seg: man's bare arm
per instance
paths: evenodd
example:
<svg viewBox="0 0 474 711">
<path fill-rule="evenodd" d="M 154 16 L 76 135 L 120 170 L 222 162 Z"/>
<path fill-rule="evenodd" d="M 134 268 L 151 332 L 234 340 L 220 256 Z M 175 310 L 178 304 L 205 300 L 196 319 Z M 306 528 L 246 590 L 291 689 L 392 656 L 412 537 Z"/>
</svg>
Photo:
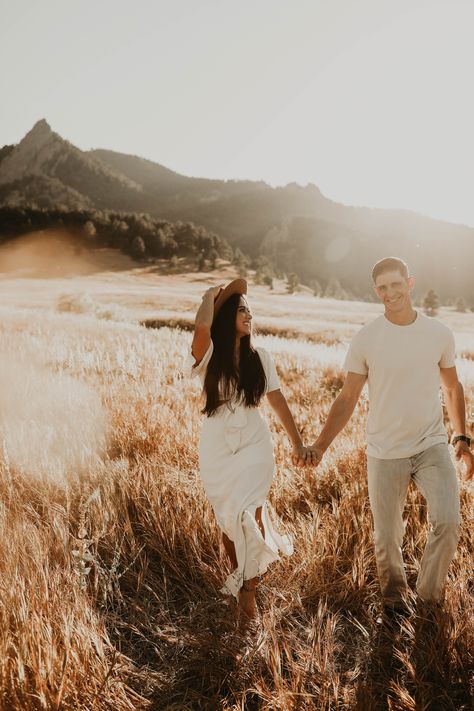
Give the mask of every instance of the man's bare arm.
<svg viewBox="0 0 474 711">
<path fill-rule="evenodd" d="M 441 383 L 446 407 L 449 419 L 456 435 L 466 435 L 465 414 L 465 400 L 463 387 L 458 378 L 456 367 L 450 368 L 440 368 Z M 461 441 L 456 443 L 455 448 L 455 455 L 457 460 L 462 459 L 466 466 L 466 472 L 465 476 L 466 480 L 470 480 L 474 473 L 474 456 L 466 443 Z"/>
<path fill-rule="evenodd" d="M 465 404 L 463 387 L 458 378 L 456 367 L 450 368 L 440 368 L 441 383 L 446 407 L 450 421 L 455 433 L 462 435 L 466 434 L 465 423 Z"/>
<path fill-rule="evenodd" d="M 313 453 L 312 464 L 318 464 L 324 453 L 338 434 L 345 426 L 349 420 L 359 399 L 362 390 L 367 379 L 367 375 L 363 375 L 351 372 L 348 372 L 341 391 L 335 400 L 330 410 L 325 424 L 320 434 L 314 443 L 310 448 Z"/>
</svg>

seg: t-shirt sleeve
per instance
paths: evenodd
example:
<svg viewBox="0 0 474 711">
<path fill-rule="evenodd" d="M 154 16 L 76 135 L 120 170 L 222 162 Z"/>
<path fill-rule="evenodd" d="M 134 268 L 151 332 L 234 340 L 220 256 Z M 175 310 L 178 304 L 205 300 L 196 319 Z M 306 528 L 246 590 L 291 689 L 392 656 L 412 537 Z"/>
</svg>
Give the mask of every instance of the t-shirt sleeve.
<svg viewBox="0 0 474 711">
<path fill-rule="evenodd" d="M 439 363 L 439 368 L 450 368 L 455 366 L 455 343 L 453 333 L 449 330 L 447 334 L 447 338 L 445 340 L 445 345 Z"/>
<path fill-rule="evenodd" d="M 197 376 L 204 380 L 205 373 L 213 352 L 213 344 L 212 339 L 208 348 L 205 354 L 199 364 L 195 365 L 196 361 L 195 357 L 190 352 L 186 360 L 186 373 L 192 377 Z"/>
<path fill-rule="evenodd" d="M 361 350 L 360 344 L 355 336 L 351 341 L 344 363 L 343 367 L 345 371 L 367 376 L 368 372 L 368 367 L 366 359 Z"/>
<path fill-rule="evenodd" d="M 271 392 L 280 388 L 280 381 L 273 358 L 267 350 L 263 348 L 258 348 L 258 352 L 266 377 L 267 385 L 265 393 Z"/>
</svg>

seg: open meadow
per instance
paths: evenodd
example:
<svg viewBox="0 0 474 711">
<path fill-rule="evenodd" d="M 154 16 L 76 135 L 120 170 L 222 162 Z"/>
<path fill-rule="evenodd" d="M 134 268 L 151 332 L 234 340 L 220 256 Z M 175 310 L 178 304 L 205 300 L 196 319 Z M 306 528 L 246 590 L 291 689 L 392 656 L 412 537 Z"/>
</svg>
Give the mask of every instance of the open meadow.
<svg viewBox="0 0 474 711">
<path fill-rule="evenodd" d="M 414 615 L 392 637 L 380 633 L 375 624 L 380 602 L 366 482 L 365 425 L 367 402 L 365 391 L 351 421 L 316 469 L 299 470 L 291 466 L 289 445 L 268 410 L 278 469 L 270 501 L 296 546 L 293 556 L 273 565 L 258 588 L 261 623 L 243 630 L 236 626 L 233 601 L 218 594 L 227 569 L 218 531 L 199 481 L 197 451 L 200 422 L 200 392 L 184 369 L 191 338 L 188 329 L 205 288 L 235 275 L 230 272 L 167 275 L 145 268 L 124 271 L 85 270 L 81 275 L 31 278 L 28 274 L 0 274 L 0 415 L 2 436 L 0 460 L 0 711 L 99 711 L 215 709 L 249 711 L 260 709 L 286 711 L 321 710 L 467 711 L 473 707 L 474 637 L 473 612 L 474 484 L 461 483 L 463 526 L 458 550 L 450 571 L 444 610 L 433 621 Z M 381 314 L 380 305 L 319 299 L 307 291 L 288 296 L 280 283 L 273 292 L 250 282 L 250 298 L 260 343 L 273 353 L 286 397 L 307 442 L 314 439 L 343 380 L 342 363 L 349 338 L 361 325 Z M 474 314 L 442 309 L 439 318 L 455 330 L 459 371 L 465 388 L 470 428 L 474 409 Z M 409 582 L 413 586 L 427 534 L 426 507 L 417 490 L 409 490 L 404 554 Z M 155 321 L 162 328 L 144 328 L 144 320 Z"/>
</svg>

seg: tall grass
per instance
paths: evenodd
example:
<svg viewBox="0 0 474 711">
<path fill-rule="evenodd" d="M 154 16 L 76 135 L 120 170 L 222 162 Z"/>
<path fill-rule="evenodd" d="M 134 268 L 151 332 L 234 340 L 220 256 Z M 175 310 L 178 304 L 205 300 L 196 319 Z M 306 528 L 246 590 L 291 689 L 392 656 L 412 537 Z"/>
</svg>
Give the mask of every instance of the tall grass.
<svg viewBox="0 0 474 711">
<path fill-rule="evenodd" d="M 270 568 L 258 591 L 262 622 L 245 630 L 236 625 L 233 602 L 218 593 L 227 569 L 217 527 L 198 478 L 199 391 L 181 372 L 190 339 L 190 334 L 167 328 L 155 331 L 74 314 L 50 314 L 2 309 L 0 324 L 3 357 L 27 374 L 17 383 L 17 408 L 10 388 L 11 423 L 23 421 L 23 452 L 12 446 L 18 439 L 4 436 L 0 467 L 0 665 L 2 710 L 59 709 L 326 709 L 471 709 L 473 688 L 472 486 L 462 486 L 463 531 L 447 587 L 445 606 L 434 617 L 412 616 L 393 635 L 380 634 L 375 623 L 379 602 L 366 483 L 363 427 L 367 404 L 363 397 L 352 420 L 316 472 L 293 469 L 282 429 L 271 419 L 279 470 L 271 494 L 272 505 L 295 542 L 295 554 Z M 320 344 L 305 345 L 270 336 L 261 341 L 274 352 L 290 406 L 309 441 L 315 436 L 341 383 L 340 346 Z M 427 532 L 425 503 L 415 489 L 410 491 L 407 503 L 408 522 L 404 552 L 410 584 L 414 584 Z M 44 378 L 46 411 L 36 408 L 25 385 L 29 371 Z M 28 432 L 45 432 L 60 421 L 62 439 L 28 437 Z M 471 412 L 474 397 L 472 380 L 466 389 Z M 53 451 L 55 466 L 46 466 Z"/>
</svg>

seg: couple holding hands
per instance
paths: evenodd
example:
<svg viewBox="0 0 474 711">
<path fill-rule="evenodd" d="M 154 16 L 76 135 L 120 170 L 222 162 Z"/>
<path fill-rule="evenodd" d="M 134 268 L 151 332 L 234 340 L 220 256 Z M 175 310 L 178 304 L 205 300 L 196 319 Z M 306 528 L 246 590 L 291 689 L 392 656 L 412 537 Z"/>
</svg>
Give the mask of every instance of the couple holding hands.
<svg viewBox="0 0 474 711">
<path fill-rule="evenodd" d="M 235 596 L 243 613 L 250 618 L 257 616 L 255 593 L 259 578 L 280 554 L 292 554 L 292 539 L 277 532 L 268 513 L 267 498 L 274 474 L 275 465 L 270 430 L 258 407 L 265 395 L 293 445 L 292 462 L 297 466 L 318 465 L 333 440 L 349 421 L 366 381 L 369 389 L 369 413 L 367 425 L 368 489 L 374 524 L 375 551 L 384 609 L 394 614 L 406 612 L 408 591 L 401 550 L 404 531 L 403 510 L 410 479 L 414 480 L 428 503 L 430 530 L 417 581 L 417 595 L 424 601 L 440 601 L 449 566 L 457 546 L 460 520 L 459 491 L 456 472 L 450 454 L 439 393 L 440 385 L 454 434 L 452 441 L 456 458 L 465 461 L 467 480 L 474 474 L 474 459 L 465 427 L 464 392 L 456 373 L 454 339 L 450 329 L 435 319 L 424 316 L 413 308 L 411 298 L 414 281 L 402 259 L 390 256 L 376 263 L 372 271 L 373 288 L 384 306 L 384 314 L 362 328 L 352 339 L 344 364 L 347 375 L 319 436 L 313 446 L 305 448 L 283 393 L 272 357 L 264 348 L 252 346 L 252 314 L 246 299 L 247 282 L 238 278 L 223 288 L 214 286 L 206 291 L 196 316 L 190 361 L 191 373 L 200 378 L 205 401 L 199 450 L 200 476 L 222 533 L 223 543 L 233 569 L 221 591 Z"/>
</svg>

